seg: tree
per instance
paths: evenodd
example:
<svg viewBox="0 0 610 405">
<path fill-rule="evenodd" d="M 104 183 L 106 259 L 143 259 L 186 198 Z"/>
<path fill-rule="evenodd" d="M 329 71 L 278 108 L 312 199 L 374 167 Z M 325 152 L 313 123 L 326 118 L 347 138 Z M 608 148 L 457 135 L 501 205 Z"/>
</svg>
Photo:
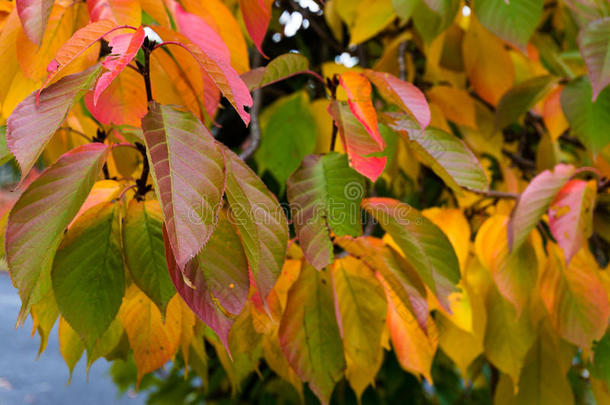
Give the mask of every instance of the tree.
<svg viewBox="0 0 610 405">
<path fill-rule="evenodd" d="M 610 401 L 608 332 L 610 280 L 605 269 L 610 253 L 610 5 L 597 0 L 295 1 L 88 0 L 84 2 L 19 0 L 3 3 L 0 80 L 2 118 L 1 161 L 20 168 L 19 198 L 4 208 L 5 255 L 10 275 L 22 301 L 18 324 L 30 315 L 41 338 L 41 352 L 58 318 L 61 352 L 71 370 L 85 351 L 88 366 L 101 356 L 111 360 L 134 356 L 139 381 L 172 359 L 202 377 L 209 398 L 208 356 L 213 350 L 236 392 L 259 366 L 290 384 L 302 399 L 311 390 L 322 403 L 328 403 L 338 382 L 344 392 L 373 401 L 405 399 L 403 390 L 384 384 L 386 371 L 405 378 L 390 362 L 434 387 L 426 391 L 412 378 L 406 394 L 432 401 L 498 403 L 575 403 L 592 394 L 599 404 Z M 284 388 L 277 395 L 290 399 Z"/>
</svg>

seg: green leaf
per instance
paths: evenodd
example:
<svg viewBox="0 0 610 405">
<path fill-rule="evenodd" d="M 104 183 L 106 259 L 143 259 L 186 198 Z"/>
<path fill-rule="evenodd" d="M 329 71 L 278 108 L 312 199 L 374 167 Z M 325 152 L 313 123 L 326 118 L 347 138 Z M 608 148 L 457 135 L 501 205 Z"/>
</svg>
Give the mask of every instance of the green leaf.
<svg viewBox="0 0 610 405">
<path fill-rule="evenodd" d="M 332 270 L 334 291 L 343 341 L 346 363 L 346 377 L 359 398 L 369 384 L 373 383 L 383 358 L 382 337 L 385 327 L 387 304 L 384 289 L 376 278 L 374 273 L 365 263 L 350 256 L 336 260 Z"/>
<path fill-rule="evenodd" d="M 543 6 L 543 0 L 512 0 L 508 1 L 502 0 L 479 0 L 474 2 L 474 12 L 481 23 L 489 30 L 501 38 L 521 49 L 524 50 L 530 37 L 534 32 L 542 16 Z"/>
<path fill-rule="evenodd" d="M 287 53 L 279 56 L 272 60 L 264 67 L 257 68 L 245 73 L 241 76 L 248 87 L 250 91 L 281 81 L 309 70 L 309 60 L 303 55 L 295 53 Z"/>
<path fill-rule="evenodd" d="M 418 5 L 420 0 L 392 0 L 392 4 L 397 15 L 402 19 L 406 20 L 410 19 L 413 14 L 415 7 Z"/>
<path fill-rule="evenodd" d="M 450 188 L 462 195 L 462 187 L 471 189 L 484 190 L 488 189 L 488 182 L 487 177 L 478 160 L 462 140 L 440 129 L 429 127 L 423 132 L 414 120 L 405 114 L 399 113 L 387 113 L 382 116 L 384 123 L 398 133 L 405 139 L 421 160 L 435 172 Z"/>
<path fill-rule="evenodd" d="M 158 200 L 151 200 L 140 202 L 133 198 L 129 204 L 123 224 L 123 238 L 124 256 L 132 278 L 134 282 L 159 308 L 163 317 L 169 301 L 176 292 L 170 277 L 164 253 L 164 246 L 162 229 L 163 223 L 163 216 Z"/>
<path fill-rule="evenodd" d="M 333 262 L 333 247 L 330 237 L 330 232 L 334 232 L 338 236 L 348 235 L 359 236 L 362 232 L 360 213 L 360 204 L 364 191 L 364 184 L 363 179 L 356 171 L 349 167 L 346 155 L 333 152 L 324 156 L 310 155 L 305 158 L 300 168 L 291 175 L 287 184 L 287 195 L 291 206 L 292 218 L 301 247 L 307 260 L 318 270 L 323 268 Z"/>
<path fill-rule="evenodd" d="M 125 275 L 120 240 L 120 208 L 118 203 L 100 203 L 83 213 L 70 228 L 56 253 L 51 277 L 57 303 L 61 314 L 81 337 L 87 350 L 91 351 L 98 340 L 108 328 L 117 315 L 125 290 Z"/>
<path fill-rule="evenodd" d="M 591 369 L 592 376 L 605 382 L 606 385 L 610 385 L 610 331 L 606 331 L 605 335 L 596 343 L 593 349 L 593 361 Z"/>
<path fill-rule="evenodd" d="M 458 260 L 454 250 L 447 236 L 434 224 L 409 205 L 389 198 L 369 198 L 363 201 L 363 208 L 372 215 L 381 226 L 394 240 L 404 254 L 407 261 L 419 274 L 424 282 L 437 297 L 442 306 L 449 310 L 448 295 L 455 290 L 460 277 L 460 272 Z"/>
<path fill-rule="evenodd" d="M 7 145 L 6 136 L 6 125 L 2 125 L 4 126 L 0 126 L 0 165 L 2 165 L 6 163 L 11 160 L 13 156 L 9 150 Z"/>
<path fill-rule="evenodd" d="M 149 111 L 142 121 L 142 126 L 147 147 L 147 152 L 157 196 L 163 208 L 164 217 L 171 245 L 180 269 L 201 250 L 208 240 L 215 228 L 225 186 L 225 176 L 222 152 L 214 139 L 202 123 L 189 112 L 183 112 L 169 106 L 163 106 L 153 101 L 149 105 Z"/>
<path fill-rule="evenodd" d="M 64 232 L 84 202 L 100 172 L 108 152 L 108 146 L 98 143 L 81 146 L 65 154 L 54 164 L 43 171 L 40 175 L 23 193 L 13 208 L 8 220 L 6 235 L 6 252 L 8 265 L 12 281 L 18 289 L 22 302 L 22 306 L 18 322 L 23 322 L 31 306 L 44 297 L 51 287 L 50 274 L 53 258 Z"/>
<path fill-rule="evenodd" d="M 518 248 L 525 240 L 547 210 L 553 200 L 558 192 L 574 173 L 574 167 L 570 165 L 560 164 L 555 167 L 553 171 L 546 170 L 535 177 L 531 181 L 521 195 L 513 211 L 508 227 L 508 246 L 511 251 Z"/>
<path fill-rule="evenodd" d="M 517 120 L 530 109 L 550 91 L 556 82 L 554 76 L 546 75 L 532 78 L 524 81 L 514 86 L 502 96 L 498 104 L 495 115 L 495 127 L 500 130 Z"/>
<path fill-rule="evenodd" d="M 567 84 L 563 90 L 561 96 L 561 103 L 562 109 L 571 127 L 572 134 L 580 139 L 593 155 L 597 155 L 610 141 L 610 88 L 606 88 L 601 91 L 594 102 L 592 100 L 592 88 L 588 78 L 583 76 Z"/>
<path fill-rule="evenodd" d="M 282 98 L 270 107 L 270 114 L 266 123 L 262 125 L 262 137 L 260 146 L 254 155 L 259 169 L 259 174 L 267 170 L 273 175 L 280 185 L 282 191 L 290 174 L 299 167 L 304 157 L 314 151 L 316 140 L 315 121 L 310 106 L 308 97 L 305 92 L 299 92 L 295 94 Z"/>
<path fill-rule="evenodd" d="M 91 366 L 96 360 L 109 354 L 118 346 L 125 332 L 118 315 L 112 322 L 108 328 L 96 343 L 92 350 L 87 352 L 87 374 L 88 374 Z"/>
<path fill-rule="evenodd" d="M 64 318 L 60 318 L 58 329 L 59 341 L 59 346 L 60 352 L 65 362 L 69 369 L 69 376 L 68 383 L 70 382 L 74 368 L 82 356 L 85 348 L 83 343 L 80 337 Z"/>
<path fill-rule="evenodd" d="M 593 89 L 593 101 L 595 101 L 601 92 L 610 82 L 610 17 L 606 17 L 592 22 L 584 26 L 580 32 L 578 38 L 579 49 L 585 61 Z"/>
<path fill-rule="evenodd" d="M 341 379 L 345 366 L 345 362 L 341 337 L 335 314 L 333 298 L 332 282 L 329 269 L 316 270 L 304 262 L 298 279 L 289 290 L 285 311 L 280 322 L 279 333 L 280 344 L 283 352 L 293 369 L 302 380 L 308 382 L 311 389 L 317 396 L 323 404 L 328 404 L 335 384 Z"/>
<path fill-rule="evenodd" d="M 431 42 L 452 24 L 459 9 L 460 0 L 420 0 L 415 6 L 413 12 L 413 19 L 416 29 L 427 43 Z"/>
</svg>

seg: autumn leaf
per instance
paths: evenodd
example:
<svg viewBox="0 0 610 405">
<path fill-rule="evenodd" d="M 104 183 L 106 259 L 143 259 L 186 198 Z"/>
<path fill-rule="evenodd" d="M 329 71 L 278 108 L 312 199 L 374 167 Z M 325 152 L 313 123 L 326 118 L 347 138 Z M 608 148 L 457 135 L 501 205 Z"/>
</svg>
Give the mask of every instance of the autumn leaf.
<svg viewBox="0 0 610 405">
<path fill-rule="evenodd" d="M 24 30 L 29 39 L 34 43 L 40 45 L 54 2 L 51 0 L 20 0 L 16 2 L 16 8 Z"/>
</svg>

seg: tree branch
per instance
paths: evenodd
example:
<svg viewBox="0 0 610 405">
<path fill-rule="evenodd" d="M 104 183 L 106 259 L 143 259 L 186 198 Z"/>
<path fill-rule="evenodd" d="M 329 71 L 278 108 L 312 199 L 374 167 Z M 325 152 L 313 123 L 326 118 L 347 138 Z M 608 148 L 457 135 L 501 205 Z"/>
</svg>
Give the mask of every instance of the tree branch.
<svg viewBox="0 0 610 405">
<path fill-rule="evenodd" d="M 258 89 L 253 92 L 253 104 L 250 110 L 251 121 L 250 122 L 250 135 L 248 138 L 248 143 L 239 156 L 244 161 L 251 157 L 260 145 L 261 137 L 261 131 L 259 121 L 259 112 L 262 102 L 262 89 Z"/>
<path fill-rule="evenodd" d="M 520 198 L 520 194 L 516 193 L 498 191 L 494 190 L 483 190 L 473 189 L 467 188 L 467 190 L 473 193 L 484 196 L 490 198 L 516 199 Z"/>
<path fill-rule="evenodd" d="M 140 178 L 136 180 L 136 193 L 135 197 L 138 201 L 142 201 L 147 193 L 152 190 L 152 185 L 148 185 L 147 182 L 150 170 L 148 159 L 145 146 L 138 142 L 136 142 L 135 145 L 143 157 L 143 167 L 142 172 Z"/>
</svg>

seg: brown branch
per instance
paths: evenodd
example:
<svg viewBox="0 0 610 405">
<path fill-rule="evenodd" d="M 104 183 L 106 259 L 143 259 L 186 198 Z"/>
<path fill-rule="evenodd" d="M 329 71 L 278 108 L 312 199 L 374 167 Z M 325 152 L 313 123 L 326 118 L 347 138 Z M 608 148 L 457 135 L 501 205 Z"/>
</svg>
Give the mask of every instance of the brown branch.
<svg viewBox="0 0 610 405">
<path fill-rule="evenodd" d="M 250 134 L 248 138 L 248 143 L 239 156 L 244 161 L 250 158 L 259 147 L 261 139 L 261 131 L 259 121 L 259 112 L 262 102 L 262 89 L 258 89 L 253 92 L 253 104 L 250 110 L 251 121 L 250 122 Z"/>
<path fill-rule="evenodd" d="M 505 192 L 493 190 L 483 190 L 473 189 L 467 188 L 467 190 L 473 193 L 484 196 L 489 198 L 517 199 L 521 196 L 517 193 Z"/>
<path fill-rule="evenodd" d="M 404 81 L 406 81 L 406 64 L 405 55 L 407 47 L 407 41 L 404 41 L 399 44 L 398 51 L 397 60 L 398 58 L 399 72 L 399 78 Z"/>
</svg>

